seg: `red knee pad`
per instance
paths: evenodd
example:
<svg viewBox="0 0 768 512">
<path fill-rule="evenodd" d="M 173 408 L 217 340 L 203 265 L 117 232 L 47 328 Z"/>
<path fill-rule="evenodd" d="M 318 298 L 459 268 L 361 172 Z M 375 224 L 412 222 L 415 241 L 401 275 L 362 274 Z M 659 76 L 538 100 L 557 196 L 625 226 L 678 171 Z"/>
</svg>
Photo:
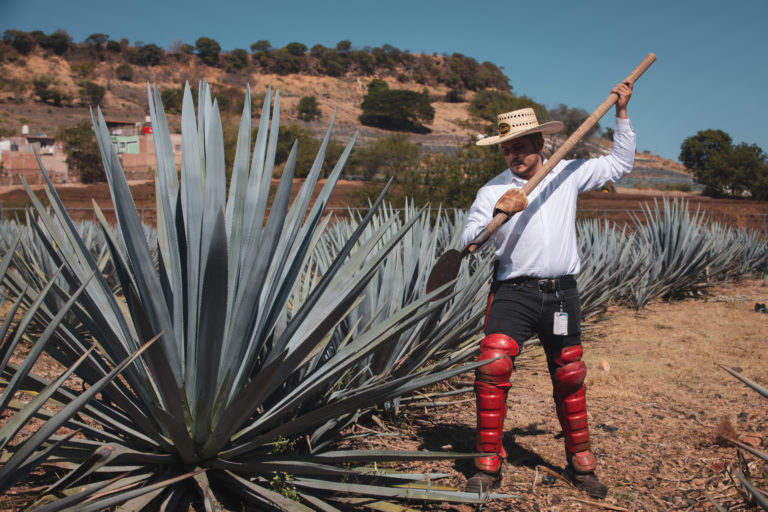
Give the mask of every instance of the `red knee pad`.
<svg viewBox="0 0 768 512">
<path fill-rule="evenodd" d="M 481 341 L 479 361 L 494 360 L 477 369 L 475 384 L 477 412 L 477 432 L 476 451 L 493 454 L 476 458 L 475 464 L 478 469 L 490 472 L 494 472 L 500 469 L 502 458 L 507 457 L 502 444 L 504 419 L 506 415 L 506 402 L 507 392 L 510 386 L 509 378 L 514 368 L 513 358 L 519 353 L 519 347 L 513 339 L 503 334 L 489 334 Z"/>
<path fill-rule="evenodd" d="M 583 353 L 582 349 L 580 345 L 564 347 L 554 360 L 558 367 L 553 374 L 553 385 L 555 395 L 559 398 L 567 397 L 582 388 L 586 375 L 586 366 L 581 360 Z"/>
<path fill-rule="evenodd" d="M 499 358 L 495 361 L 491 362 L 480 367 L 476 370 L 476 377 L 478 381 L 494 384 L 501 384 L 508 381 L 514 368 L 513 358 L 519 354 L 519 348 L 516 342 L 508 336 L 501 334 L 496 333 L 485 336 L 480 344 L 480 354 L 478 361 L 489 360 Z"/>
<path fill-rule="evenodd" d="M 582 452 L 578 466 L 582 468 L 590 466 L 587 459 L 595 460 L 590 451 L 590 443 L 586 407 L 585 389 L 584 382 L 586 375 L 586 367 L 581 360 L 583 353 L 581 346 L 564 347 L 554 360 L 558 367 L 553 373 L 553 387 L 558 415 L 564 434 L 567 453 L 571 455 Z"/>
</svg>

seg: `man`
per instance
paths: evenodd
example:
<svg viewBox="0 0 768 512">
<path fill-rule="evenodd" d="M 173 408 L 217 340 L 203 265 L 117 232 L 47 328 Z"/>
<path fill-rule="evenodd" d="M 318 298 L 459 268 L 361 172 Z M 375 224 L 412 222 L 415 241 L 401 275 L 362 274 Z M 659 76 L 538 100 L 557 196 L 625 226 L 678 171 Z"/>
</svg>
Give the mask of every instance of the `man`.
<svg viewBox="0 0 768 512">
<path fill-rule="evenodd" d="M 543 135 L 559 132 L 564 126 L 556 121 L 539 125 L 532 108 L 498 115 L 499 135 L 481 139 L 477 145 L 500 145 L 508 168 L 481 188 L 468 214 L 462 237 L 462 246 L 470 243 L 499 211 L 513 216 L 493 233 L 496 249 L 495 273 L 486 313 L 485 338 L 481 341 L 479 360 L 496 360 L 476 370 L 477 434 L 476 451 L 489 454 L 474 460 L 478 472 L 467 481 L 466 492 L 483 492 L 498 485 L 501 477 L 501 462 L 506 456 L 502 442 L 509 379 L 521 344 L 534 333 L 538 334 L 544 349 L 552 381 L 555 406 L 565 441 L 566 468 L 562 474 L 592 497 L 604 498 L 608 489 L 595 475 L 596 460 L 590 446 L 584 384 L 586 368 L 583 362 L 580 334 L 580 303 L 575 277 L 580 271 L 575 224 L 577 194 L 619 179 L 632 170 L 635 150 L 635 135 L 627 116 L 627 105 L 632 93 L 633 83 L 625 82 L 615 86 L 611 92 L 617 94 L 614 142 L 610 155 L 592 159 L 560 161 L 527 197 L 520 188 L 543 167 Z"/>
</svg>

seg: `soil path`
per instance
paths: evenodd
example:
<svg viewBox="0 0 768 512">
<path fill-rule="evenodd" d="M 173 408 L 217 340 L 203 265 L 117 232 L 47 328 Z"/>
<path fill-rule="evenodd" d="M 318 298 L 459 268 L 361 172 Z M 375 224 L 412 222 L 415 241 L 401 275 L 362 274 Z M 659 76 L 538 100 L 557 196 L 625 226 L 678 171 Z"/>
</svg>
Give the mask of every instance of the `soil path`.
<svg viewBox="0 0 768 512">
<path fill-rule="evenodd" d="M 768 355 L 765 350 L 768 328 L 768 314 L 755 312 L 755 303 L 768 303 L 768 285 L 762 280 L 749 280 L 713 288 L 710 298 L 670 303 L 656 301 L 640 311 L 618 307 L 609 309 L 607 318 L 584 329 L 585 360 L 588 366 L 587 397 L 592 440 L 598 460 L 598 474 L 610 489 L 606 499 L 596 504 L 586 495 L 559 481 L 548 484 L 544 467 L 559 472 L 564 464 L 562 440 L 554 438 L 561 431 L 552 406 L 551 386 L 542 349 L 535 347 L 519 356 L 509 396 L 504 443 L 509 456 L 504 465 L 500 492 L 519 496 L 489 503 L 485 510 L 548 511 L 553 512 L 613 510 L 650 511 L 715 511 L 707 497 L 713 497 L 730 510 L 748 510 L 728 475 L 737 463 L 736 449 L 718 442 L 716 430 L 731 426 L 740 440 L 764 450 L 768 444 L 768 419 L 765 399 L 717 366 L 724 363 L 763 385 L 768 384 Z M 391 429 L 406 434 L 397 442 L 388 437 L 368 443 L 370 448 L 402 448 L 469 452 L 473 451 L 475 415 L 472 393 L 449 397 L 450 405 L 436 409 L 408 408 L 403 426 Z M 412 470 L 450 473 L 449 483 L 460 489 L 473 469 L 469 460 L 413 464 Z M 752 477 L 761 484 L 768 473 L 768 467 L 747 455 Z M 445 390 L 471 385 L 469 375 L 441 386 Z M 474 507 L 445 505 L 438 510 L 471 511 Z"/>
</svg>

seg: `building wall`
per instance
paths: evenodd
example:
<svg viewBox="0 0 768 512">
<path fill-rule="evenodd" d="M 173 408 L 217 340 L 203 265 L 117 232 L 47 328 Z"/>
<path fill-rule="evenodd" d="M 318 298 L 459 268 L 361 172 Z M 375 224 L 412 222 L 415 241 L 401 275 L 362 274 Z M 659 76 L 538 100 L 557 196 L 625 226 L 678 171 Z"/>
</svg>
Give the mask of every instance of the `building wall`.
<svg viewBox="0 0 768 512">
<path fill-rule="evenodd" d="M 0 159 L 3 165 L 0 174 L 0 185 L 20 185 L 22 176 L 30 184 L 42 183 L 43 179 L 31 145 L 24 140 L 14 140 L 13 145 L 19 149 L 15 151 L 6 148 L 11 144 L 3 144 L 0 148 Z M 139 135 L 138 154 L 118 153 L 127 179 L 132 180 L 153 180 L 157 166 L 152 134 Z M 46 170 L 54 183 L 75 183 L 79 181 L 79 177 L 74 174 L 70 176 L 65 162 L 66 158 L 60 145 L 56 144 L 51 152 L 50 147 L 46 148 L 47 154 L 41 154 L 40 157 Z M 177 169 L 181 164 L 181 134 L 171 134 L 171 142 L 174 148 L 174 159 Z"/>
<path fill-rule="evenodd" d="M 37 161 L 33 152 L 11 151 L 1 151 L 0 156 L 2 163 L 2 170 L 0 174 L 0 185 L 20 185 L 22 178 L 29 184 L 45 183 Z M 39 155 L 44 167 L 54 183 L 65 183 L 69 181 L 67 167 L 63 155 Z"/>
</svg>

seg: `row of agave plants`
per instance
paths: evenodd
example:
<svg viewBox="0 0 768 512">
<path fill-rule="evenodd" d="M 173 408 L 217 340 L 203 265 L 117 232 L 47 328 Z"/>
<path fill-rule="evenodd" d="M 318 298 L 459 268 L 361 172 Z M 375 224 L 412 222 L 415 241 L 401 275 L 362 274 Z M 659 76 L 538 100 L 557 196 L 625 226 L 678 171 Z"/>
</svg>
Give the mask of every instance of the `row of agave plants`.
<svg viewBox="0 0 768 512">
<path fill-rule="evenodd" d="M 181 182 L 177 178 L 163 109 L 155 90 L 149 92 L 159 165 L 157 177 L 158 229 L 141 225 L 101 116 L 94 120 L 119 224 L 72 223 L 49 183 L 49 209 L 36 201 L 24 227 L 1 225 L 3 285 L 14 302 L 0 334 L 0 368 L 5 385 L 0 408 L 14 413 L 0 432 L 0 493 L 46 462 L 66 463 L 73 469 L 48 489 L 40 508 L 57 511 L 78 502 L 92 511 L 122 503 L 125 509 L 174 508 L 194 493 L 208 510 L 233 497 L 266 509 L 333 510 L 342 493 L 384 498 L 427 499 L 474 502 L 488 497 L 402 487 L 404 482 L 424 476 L 371 470 L 363 464 L 380 461 L 469 456 L 465 454 L 335 451 L 350 425 L 377 406 L 392 418 L 413 391 L 475 368 L 469 361 L 480 333 L 490 268 L 491 249 L 466 262 L 451 292 L 424 296 L 425 280 L 441 251 L 457 246 L 463 217 L 407 206 L 403 212 L 376 202 L 367 214 L 334 222 L 322 212 L 352 146 L 352 141 L 314 203 L 310 200 L 330 134 L 330 128 L 307 180 L 293 203 L 289 202 L 295 147 L 273 200 L 268 197 L 279 118 L 279 97 L 272 112 L 266 100 L 254 148 L 250 149 L 250 101 L 245 103 L 231 185 L 225 190 L 221 129 L 216 108 L 204 83 L 199 92 L 197 118 L 187 90 L 182 121 L 184 136 Z M 583 268 L 579 280 L 586 317 L 615 300 L 642 307 L 649 299 L 689 294 L 717 281 L 767 268 L 768 252 L 759 236 L 713 224 L 681 203 L 665 203 L 647 211 L 634 230 L 620 230 L 606 223 L 586 220 L 578 226 Z M 32 367 L 44 351 L 68 370 L 52 383 L 35 374 Z M 35 343 L 19 366 L 9 362 L 24 336 Z M 46 422 L 33 436 L 20 442 L 16 435 L 33 417 Z M 28 404 L 12 400 L 18 390 L 37 394 Z M 65 382 L 72 375 L 83 382 L 84 394 Z M 41 407 L 47 402 L 59 405 L 56 415 Z M 261 219 L 262 229 L 254 229 L 253 219 Z"/>
<path fill-rule="evenodd" d="M 665 200 L 644 207 L 643 215 L 634 217 L 633 228 L 620 228 L 605 221 L 593 220 L 581 221 L 578 226 L 579 251 L 582 259 L 582 271 L 578 278 L 585 318 L 591 316 L 611 302 L 623 303 L 640 309 L 653 299 L 675 299 L 699 294 L 713 285 L 748 275 L 768 273 L 768 244 L 760 232 L 733 228 L 710 220 L 703 211 L 690 211 L 686 200 Z"/>
<path fill-rule="evenodd" d="M 97 208 L 104 247 L 89 244 L 69 217 L 46 174 L 48 209 L 33 194 L 26 232 L 12 233 L 0 264 L 10 309 L 0 331 L 0 369 L 4 386 L 0 408 L 7 416 L 0 432 L 0 493 L 49 463 L 66 469 L 33 506 L 38 510 L 177 509 L 191 504 L 211 511 L 233 506 L 270 510 L 331 510 L 363 496 L 374 508 L 380 499 L 431 500 L 479 503 L 488 497 L 440 490 L 428 482 L 439 475 L 403 474 L 368 465 L 375 462 L 471 456 L 467 454 L 339 449 L 346 427 L 377 403 L 396 411 L 398 397 L 476 368 L 476 363 L 457 364 L 469 350 L 449 351 L 447 342 L 459 345 L 474 333 L 479 316 L 466 306 L 481 293 L 482 283 L 424 295 L 422 269 L 404 272 L 393 263 L 407 258 L 400 251 L 433 229 L 424 211 L 404 221 L 390 211 L 376 217 L 384 196 L 371 205 L 370 212 L 330 241 L 324 209 L 355 140 L 351 141 L 317 196 L 312 199 L 331 131 L 325 138 L 303 187 L 290 202 L 297 148 L 291 152 L 275 195 L 269 196 L 279 124 L 279 96 L 265 100 L 255 141 L 251 149 L 250 92 L 246 96 L 229 190 L 225 185 L 223 136 L 217 107 L 205 82 L 199 89 L 196 115 L 189 86 L 184 89 L 182 167 L 178 178 L 164 112 L 156 88 L 148 91 L 158 165 L 156 184 L 158 226 L 151 237 L 142 226 L 100 110 L 93 120 L 118 220 L 113 231 Z M 43 355 L 61 365 L 61 376 L 43 379 L 34 368 Z M 411 289 L 388 305 L 373 296 L 389 285 Z M 422 266 L 435 259 L 436 247 L 424 247 Z M 33 421 L 42 425 L 29 437 L 18 434 Z M 413 479 L 428 479 L 424 485 L 413 487 Z"/>
</svg>

